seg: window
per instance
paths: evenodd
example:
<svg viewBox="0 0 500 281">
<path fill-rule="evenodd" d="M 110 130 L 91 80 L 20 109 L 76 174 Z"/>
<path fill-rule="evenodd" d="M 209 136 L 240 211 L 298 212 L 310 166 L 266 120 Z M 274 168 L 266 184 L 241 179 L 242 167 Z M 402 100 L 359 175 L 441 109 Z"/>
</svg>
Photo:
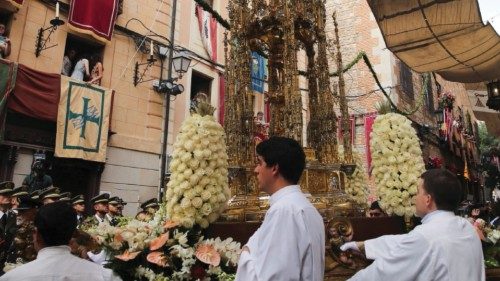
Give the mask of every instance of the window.
<svg viewBox="0 0 500 281">
<path fill-rule="evenodd" d="M 211 91 L 211 86 L 212 78 L 206 76 L 198 72 L 194 71 L 192 73 L 191 86 L 190 99 L 193 100 L 196 95 L 200 92 L 202 92 L 206 94 L 208 98 L 208 101 L 210 101 Z"/>
<path fill-rule="evenodd" d="M 74 70 L 75 65 L 81 58 L 85 58 L 89 60 L 89 73 L 91 73 L 95 63 L 91 60 L 91 56 L 98 57 L 102 64 L 104 45 L 102 45 L 98 42 L 68 33 L 66 41 L 64 56 L 68 56 L 71 62 L 71 65 L 69 71 L 64 69 L 64 60 L 61 69 L 61 73 L 64 74 L 68 73 L 67 76 L 71 76 Z M 86 81 L 91 80 L 85 74 L 84 80 Z M 103 66 L 104 70 L 107 66 Z"/>
<path fill-rule="evenodd" d="M 10 34 L 11 25 L 13 17 L 13 13 L 4 5 L 7 3 L 1 3 L 0 8 L 0 24 L 1 24 L 5 27 L 4 31 L 0 34 L 0 44 L 2 44 L 2 46 L 0 52 L 0 58 L 5 57 L 3 58 L 7 58 L 10 54 L 10 47 L 5 51 L 8 53 L 4 53 L 4 48 L 8 46 L 4 43 L 5 38 L 8 38 Z"/>
<path fill-rule="evenodd" d="M 400 61 L 400 75 L 399 79 L 402 90 L 410 99 L 414 99 L 413 85 L 412 76 L 412 72 L 410 68 L 404 63 Z"/>
</svg>

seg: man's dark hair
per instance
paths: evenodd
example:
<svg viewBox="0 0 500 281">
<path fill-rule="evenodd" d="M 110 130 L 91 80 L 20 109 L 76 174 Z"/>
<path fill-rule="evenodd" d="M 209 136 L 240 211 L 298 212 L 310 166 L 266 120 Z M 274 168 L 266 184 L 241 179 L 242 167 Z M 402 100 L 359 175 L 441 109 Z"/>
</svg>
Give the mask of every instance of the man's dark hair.
<svg viewBox="0 0 500 281">
<path fill-rule="evenodd" d="M 74 210 L 71 206 L 64 202 L 55 202 L 42 206 L 38 211 L 34 221 L 35 226 L 40 234 L 46 246 L 53 246 L 68 245 L 71 238 L 76 228 L 77 224 L 76 212 Z"/>
<path fill-rule="evenodd" d="M 431 195 L 435 202 L 438 210 L 455 211 L 459 205 L 462 195 L 462 188 L 460 183 L 458 179 L 454 174 L 447 170 L 441 169 L 432 169 L 423 173 L 421 177 L 423 180 L 423 186 L 426 192 Z"/>
<path fill-rule="evenodd" d="M 279 173 L 288 181 L 296 185 L 299 181 L 305 166 L 305 154 L 300 144 L 296 141 L 292 139 L 283 137 L 272 137 L 262 142 L 257 145 L 256 150 L 257 154 L 262 157 L 268 166 L 273 166 L 277 164 L 279 169 Z"/>
</svg>

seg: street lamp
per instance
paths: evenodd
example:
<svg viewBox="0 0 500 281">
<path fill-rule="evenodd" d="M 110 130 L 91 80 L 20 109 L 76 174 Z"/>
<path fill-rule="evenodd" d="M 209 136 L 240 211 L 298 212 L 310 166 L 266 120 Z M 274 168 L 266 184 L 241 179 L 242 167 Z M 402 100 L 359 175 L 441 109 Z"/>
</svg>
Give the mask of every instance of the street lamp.
<svg viewBox="0 0 500 281">
<path fill-rule="evenodd" d="M 487 84 L 488 100 L 486 104 L 488 107 L 494 110 L 500 111 L 500 80 L 496 80 L 498 81 L 493 81 Z"/>
<path fill-rule="evenodd" d="M 184 73 L 186 73 L 189 67 L 191 62 L 191 58 L 185 53 L 187 52 L 182 51 L 175 55 L 172 60 L 172 63 L 175 70 L 178 74 L 180 79 Z"/>
</svg>

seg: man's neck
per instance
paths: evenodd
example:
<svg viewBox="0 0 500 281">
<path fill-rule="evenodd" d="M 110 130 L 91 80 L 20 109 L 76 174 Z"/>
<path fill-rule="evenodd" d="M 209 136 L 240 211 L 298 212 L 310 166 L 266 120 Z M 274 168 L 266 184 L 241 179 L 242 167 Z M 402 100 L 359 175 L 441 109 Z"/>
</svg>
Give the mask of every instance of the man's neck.
<svg viewBox="0 0 500 281">
<path fill-rule="evenodd" d="M 100 217 L 102 219 L 105 217 L 106 213 L 104 212 L 98 212 L 100 211 L 96 212 L 96 216 Z"/>
<path fill-rule="evenodd" d="M 269 189 L 268 194 L 271 195 L 272 195 L 283 188 L 294 184 L 282 179 L 278 179 L 273 186 Z"/>
</svg>

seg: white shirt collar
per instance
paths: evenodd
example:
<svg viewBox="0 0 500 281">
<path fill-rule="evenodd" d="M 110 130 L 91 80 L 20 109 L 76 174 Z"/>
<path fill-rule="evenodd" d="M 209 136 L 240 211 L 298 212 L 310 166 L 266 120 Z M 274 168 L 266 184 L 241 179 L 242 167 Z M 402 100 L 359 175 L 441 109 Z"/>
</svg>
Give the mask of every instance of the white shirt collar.
<svg viewBox="0 0 500 281">
<path fill-rule="evenodd" d="M 270 196 L 269 202 L 271 206 L 272 205 L 288 194 L 296 192 L 300 192 L 300 189 L 298 185 L 290 185 L 280 189 Z"/>
<path fill-rule="evenodd" d="M 104 222 L 105 220 L 105 218 L 106 217 L 102 218 L 96 213 L 95 215 L 96 219 L 100 222 Z"/>
<path fill-rule="evenodd" d="M 63 245 L 59 246 L 55 246 L 47 247 L 43 248 L 38 252 L 37 259 L 42 259 L 47 258 L 51 256 L 67 254 L 71 253 L 70 252 L 70 247 L 66 245 Z"/>
<path fill-rule="evenodd" d="M 441 217 L 448 216 L 454 216 L 454 213 L 450 211 L 440 210 L 436 210 L 426 214 L 422 219 L 422 224 L 428 223 L 429 222 L 434 219 Z"/>
</svg>

